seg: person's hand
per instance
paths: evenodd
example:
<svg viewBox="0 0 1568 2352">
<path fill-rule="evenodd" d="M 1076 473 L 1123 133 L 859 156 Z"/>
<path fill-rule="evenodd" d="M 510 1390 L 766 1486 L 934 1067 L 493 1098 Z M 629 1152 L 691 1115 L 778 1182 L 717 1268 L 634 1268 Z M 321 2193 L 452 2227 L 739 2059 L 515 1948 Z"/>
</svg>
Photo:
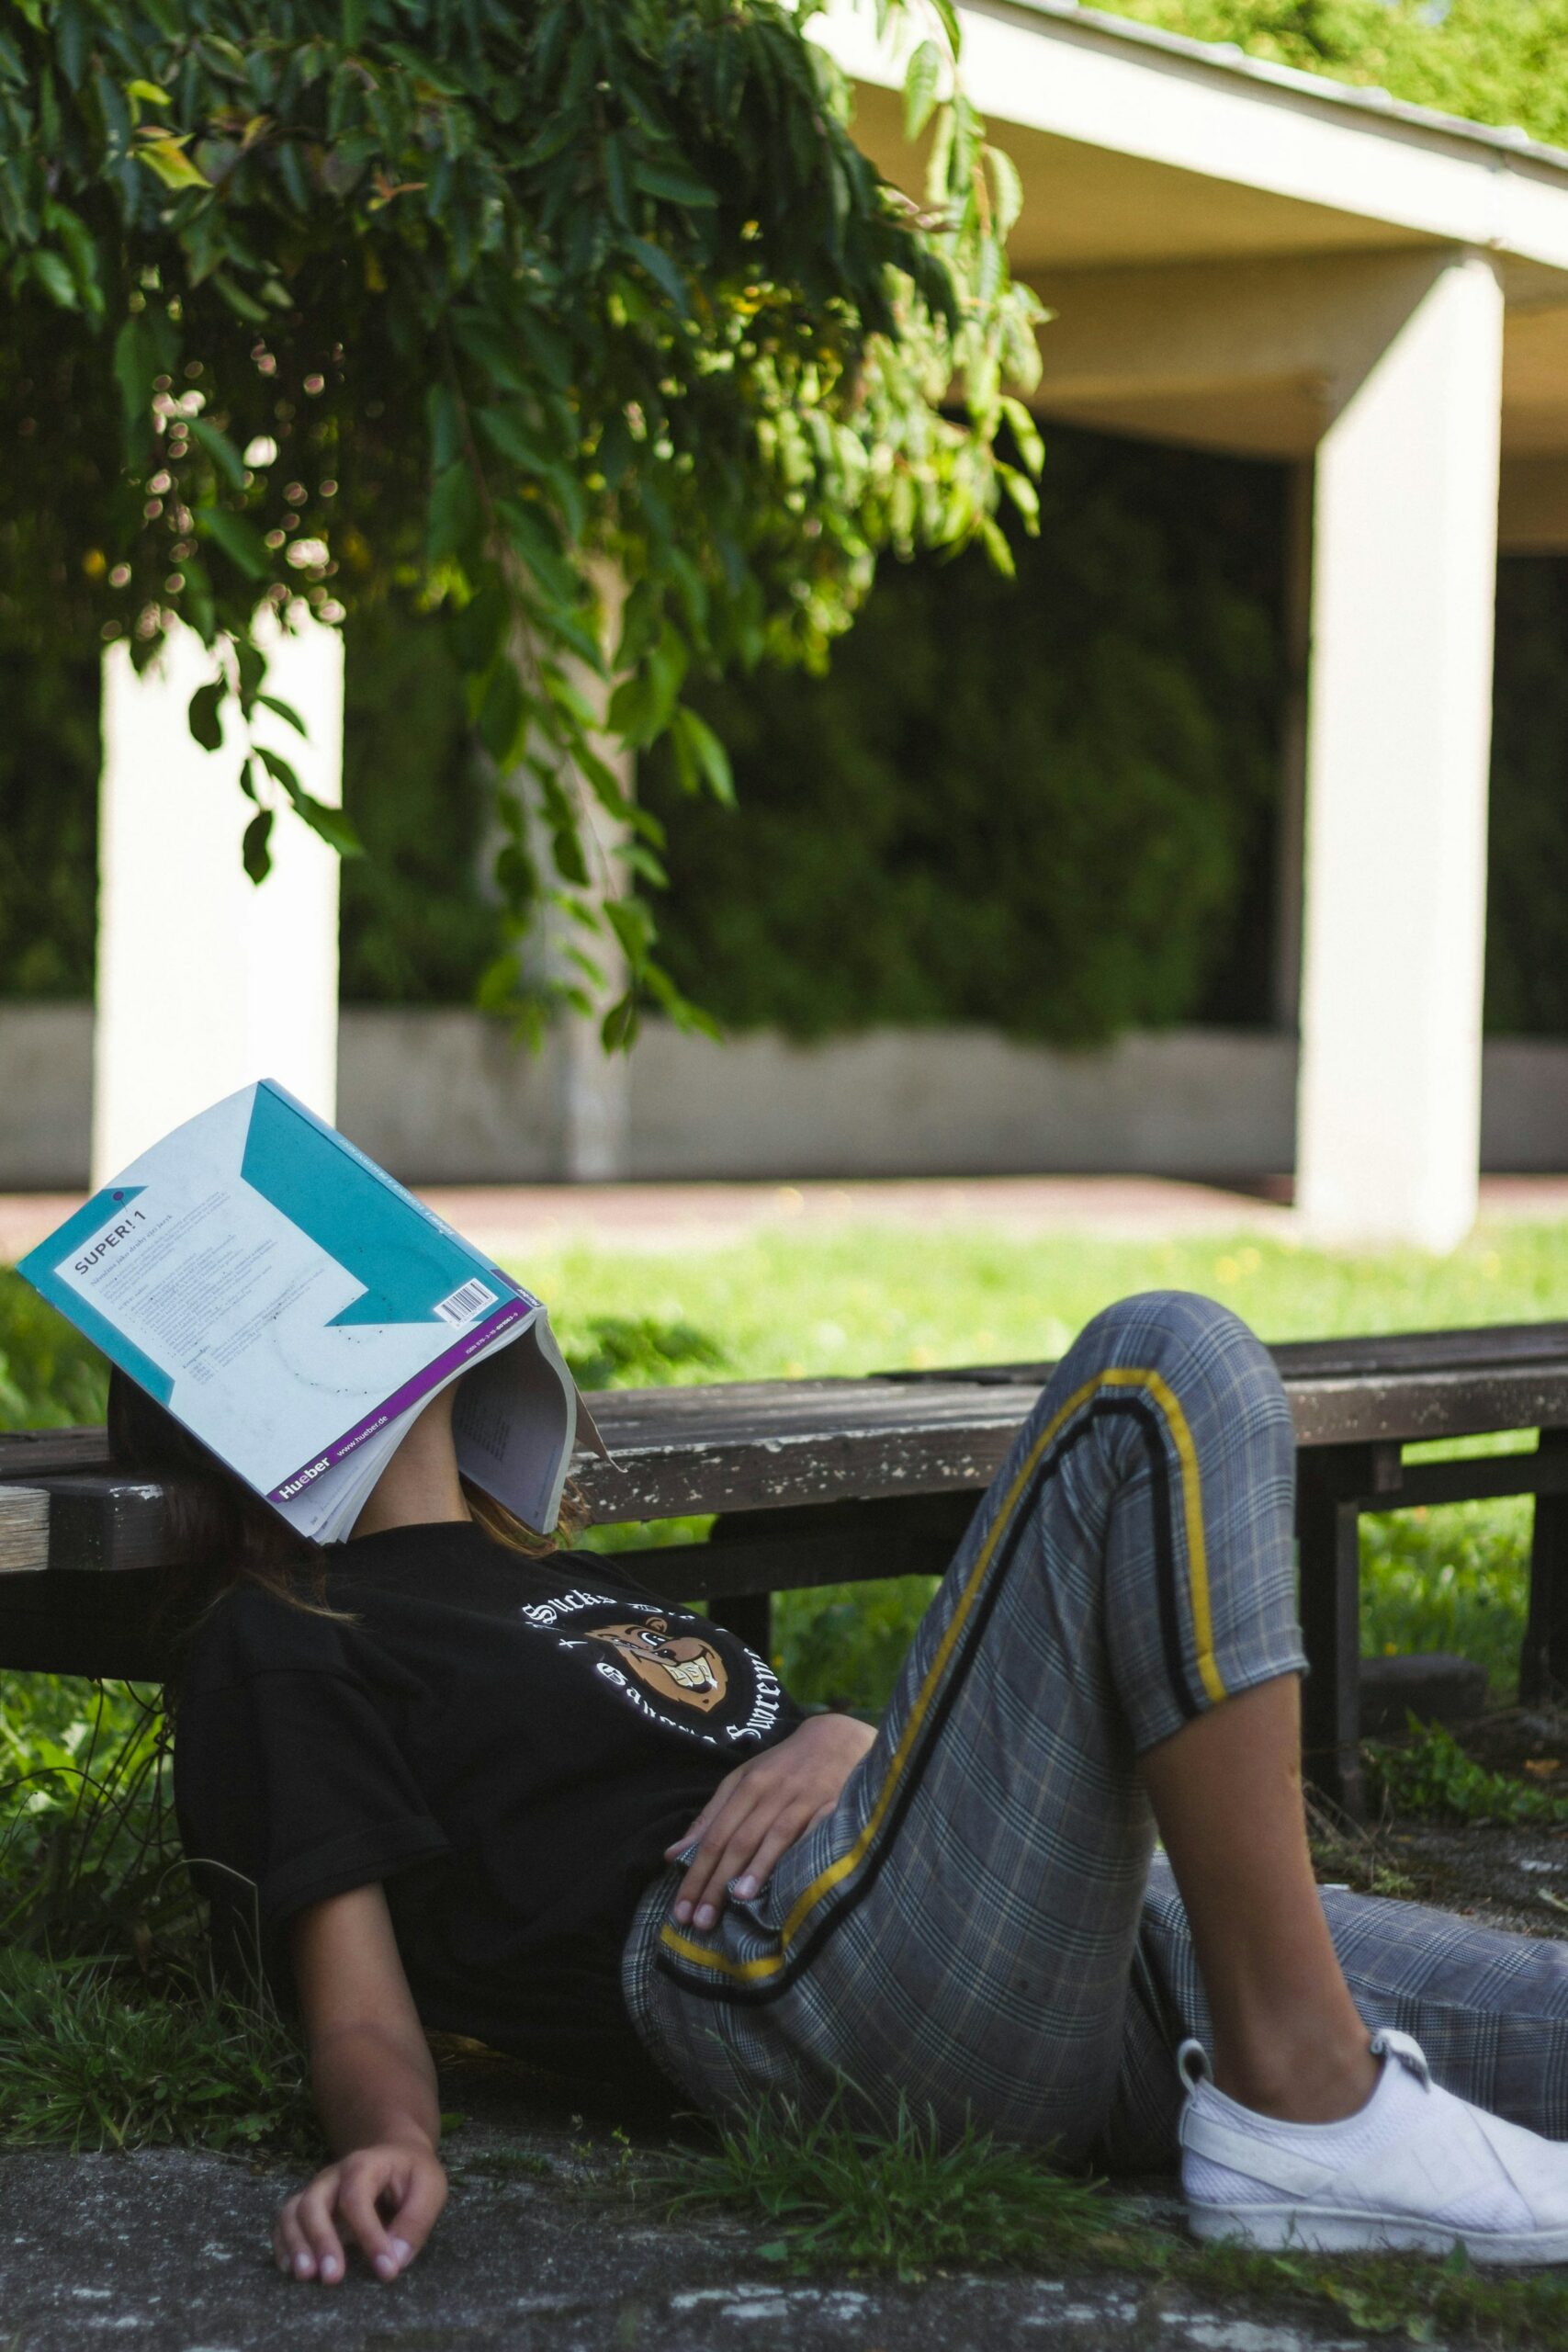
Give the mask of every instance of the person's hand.
<svg viewBox="0 0 1568 2352">
<path fill-rule="evenodd" d="M 342 2280 L 346 2267 L 344 2237 L 347 2233 L 362 2248 L 376 2276 L 386 2282 L 397 2277 L 418 2254 L 447 2199 L 445 2169 L 429 2145 L 413 2142 L 362 2147 L 321 2170 L 309 2185 L 285 2202 L 274 2225 L 273 2245 L 278 2268 L 300 2280 L 314 2279 L 330 2286 Z"/>
<path fill-rule="evenodd" d="M 810 1717 L 784 1741 L 744 1762 L 724 1779 L 688 1830 L 666 1849 L 666 1860 L 676 1860 L 696 1843 L 697 1851 L 678 1891 L 672 1913 L 676 1922 L 706 1930 L 716 1922 L 728 1887 L 742 1900 L 754 1895 L 769 1877 L 782 1854 L 816 1821 L 832 1810 L 849 1775 L 874 1741 L 874 1731 L 850 1715 L 829 1713 Z"/>
</svg>

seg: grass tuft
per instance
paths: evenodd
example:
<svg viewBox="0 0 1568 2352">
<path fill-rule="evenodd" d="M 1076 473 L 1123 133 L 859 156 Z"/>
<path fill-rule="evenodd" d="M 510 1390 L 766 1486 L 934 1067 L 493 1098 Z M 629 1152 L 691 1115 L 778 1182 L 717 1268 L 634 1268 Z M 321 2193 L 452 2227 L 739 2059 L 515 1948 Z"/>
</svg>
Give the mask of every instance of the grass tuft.
<svg viewBox="0 0 1568 2352">
<path fill-rule="evenodd" d="M 171 1998 L 168 1987 L 143 1987 L 93 1962 L 57 1962 L 11 1949 L 0 1953 L 0 2144 L 96 2150 L 193 2145 L 223 2151 L 267 2146 L 309 2155 L 320 2143 L 309 2104 L 304 2057 L 296 2040 L 268 2006 L 220 1988 L 190 1984 Z"/>
<path fill-rule="evenodd" d="M 837 2100 L 821 2118 L 807 2118 L 793 2101 L 780 2098 L 717 2128 L 712 2147 L 669 2150 L 644 2177 L 673 2217 L 713 2209 L 740 2209 L 776 2230 L 759 2253 L 795 2270 L 837 2267 L 882 2269 L 911 2282 L 938 2267 L 992 2264 L 1085 2269 L 1131 2265 L 1141 2239 L 1093 2181 L 1050 2170 L 1040 2158 L 972 2125 L 945 2145 L 933 2116 L 920 2117 L 902 2099 L 891 2132 L 882 2133 L 855 2125 Z"/>
</svg>

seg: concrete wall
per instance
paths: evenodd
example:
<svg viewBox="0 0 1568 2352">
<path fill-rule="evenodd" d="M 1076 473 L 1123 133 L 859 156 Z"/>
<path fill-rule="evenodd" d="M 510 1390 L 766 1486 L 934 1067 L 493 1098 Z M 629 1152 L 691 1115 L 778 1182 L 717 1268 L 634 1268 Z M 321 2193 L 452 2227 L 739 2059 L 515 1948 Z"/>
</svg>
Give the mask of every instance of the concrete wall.
<svg viewBox="0 0 1568 2352">
<path fill-rule="evenodd" d="M 630 1177 L 743 1177 L 1092 1170 L 1242 1176 L 1280 1172 L 1292 1165 L 1296 1055 L 1292 1040 L 1269 1035 L 1190 1030 L 1129 1037 L 1103 1052 L 1077 1055 L 1011 1044 L 981 1030 L 887 1031 L 806 1049 L 761 1035 L 718 1048 L 660 1025 L 649 1032 L 631 1061 Z M 346 1009 L 340 1025 L 339 1117 L 346 1133 L 400 1176 L 425 1182 L 549 1181 L 562 1174 L 561 1074 L 553 1058 L 514 1054 L 502 1030 L 471 1012 Z M 92 1012 L 80 1004 L 0 1007 L 0 1188 L 76 1186 L 86 1180 L 92 1058 Z M 1495 1040 L 1485 1046 L 1483 1125 L 1483 1164 L 1496 1170 L 1568 1171 L 1568 1042 Z"/>
</svg>

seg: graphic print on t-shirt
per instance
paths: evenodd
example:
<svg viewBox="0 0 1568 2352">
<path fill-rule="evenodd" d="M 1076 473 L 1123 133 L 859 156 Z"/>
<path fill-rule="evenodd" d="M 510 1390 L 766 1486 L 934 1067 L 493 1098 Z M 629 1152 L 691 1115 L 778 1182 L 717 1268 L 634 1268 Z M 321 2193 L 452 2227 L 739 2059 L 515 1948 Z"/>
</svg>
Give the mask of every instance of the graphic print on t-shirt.
<svg viewBox="0 0 1568 2352">
<path fill-rule="evenodd" d="M 688 1611 L 655 1604 L 643 1609 L 625 1596 L 575 1589 L 522 1607 L 524 1621 L 541 1632 L 553 1632 L 558 1649 L 580 1655 L 599 1680 L 646 1717 L 718 1749 L 766 1741 L 779 1723 L 782 1688 L 769 1666 L 737 1640 Z"/>
<path fill-rule="evenodd" d="M 728 1686 L 728 1668 L 716 1650 L 697 1635 L 671 1635 L 667 1616 L 655 1613 L 638 1621 L 590 1628 L 586 1638 L 609 1645 L 626 1660 L 644 1684 L 705 1713 L 722 1704 Z"/>
</svg>

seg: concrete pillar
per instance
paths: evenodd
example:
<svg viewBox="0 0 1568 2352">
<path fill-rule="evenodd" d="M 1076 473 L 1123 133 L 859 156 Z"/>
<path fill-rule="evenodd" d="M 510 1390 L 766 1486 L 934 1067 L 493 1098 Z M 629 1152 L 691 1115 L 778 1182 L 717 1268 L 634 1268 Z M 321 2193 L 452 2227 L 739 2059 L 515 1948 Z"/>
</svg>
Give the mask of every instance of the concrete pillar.
<svg viewBox="0 0 1568 2352">
<path fill-rule="evenodd" d="M 241 730 L 229 706 L 222 749 L 209 754 L 189 735 L 186 714 L 192 694 L 215 675 L 214 659 L 183 624 L 174 630 L 155 667 L 138 678 L 123 646 L 111 647 L 104 662 L 99 909 L 91 1180 L 97 1184 L 177 1123 L 254 1078 L 274 1076 L 330 1120 L 336 1097 L 338 858 L 286 805 L 277 807 L 272 835 L 273 872 L 257 887 L 242 867 L 241 839 L 255 808 L 239 788 Z M 337 631 L 305 618 L 297 632 L 276 631 L 269 645 L 268 689 L 297 709 L 310 732 L 308 742 L 271 714 L 257 712 L 256 738 L 286 758 L 316 799 L 340 801 L 344 644 Z"/>
<path fill-rule="evenodd" d="M 1338 409 L 1319 447 L 1316 468 L 1297 1200 L 1311 1226 L 1327 1238 L 1452 1248 L 1473 1224 L 1477 1194 L 1487 798 L 1504 298 L 1491 260 L 1458 253 L 1437 264 L 1427 289 Z"/>
</svg>

